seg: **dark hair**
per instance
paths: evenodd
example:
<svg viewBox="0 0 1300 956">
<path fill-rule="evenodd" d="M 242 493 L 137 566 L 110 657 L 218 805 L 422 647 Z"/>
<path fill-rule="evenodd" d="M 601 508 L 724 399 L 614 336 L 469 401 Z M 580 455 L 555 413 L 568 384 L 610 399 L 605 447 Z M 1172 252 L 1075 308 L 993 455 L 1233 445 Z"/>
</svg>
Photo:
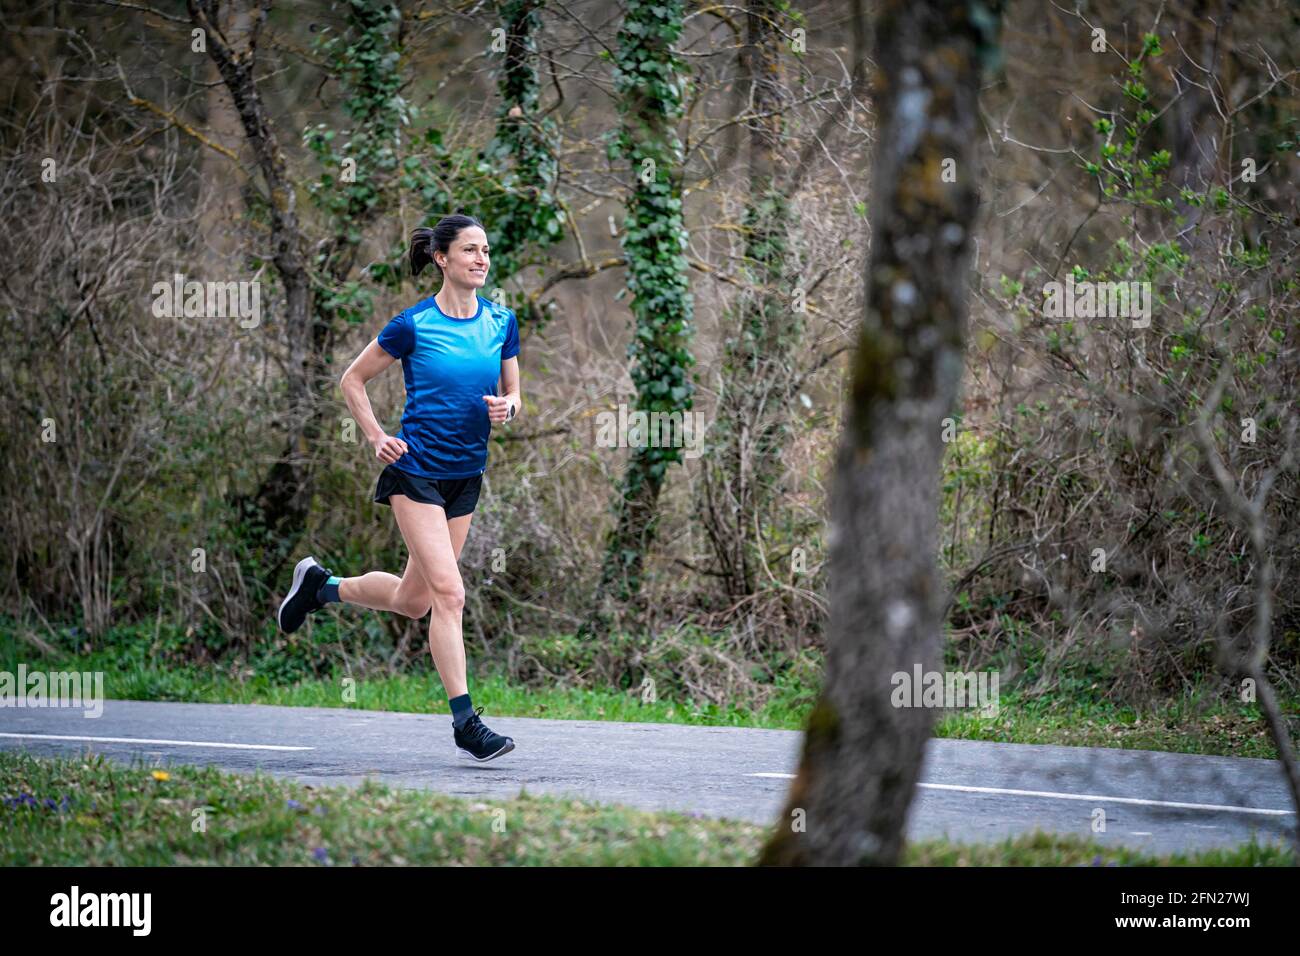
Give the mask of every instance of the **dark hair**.
<svg viewBox="0 0 1300 956">
<path fill-rule="evenodd" d="M 419 227 L 412 232 L 409 251 L 409 260 L 413 275 L 418 276 L 425 266 L 431 264 L 441 272 L 440 268 L 433 258 L 434 250 L 449 254 L 451 245 L 462 230 L 469 227 L 485 228 L 475 217 L 459 214 L 443 217 L 433 228 Z"/>
</svg>

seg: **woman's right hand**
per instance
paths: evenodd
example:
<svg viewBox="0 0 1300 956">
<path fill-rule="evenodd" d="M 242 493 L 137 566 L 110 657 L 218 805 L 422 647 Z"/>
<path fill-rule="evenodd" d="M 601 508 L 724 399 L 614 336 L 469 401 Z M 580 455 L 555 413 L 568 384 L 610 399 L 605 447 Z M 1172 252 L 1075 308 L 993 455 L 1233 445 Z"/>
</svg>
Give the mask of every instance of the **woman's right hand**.
<svg viewBox="0 0 1300 956">
<path fill-rule="evenodd" d="M 377 458 L 388 464 L 393 464 L 409 450 L 406 444 L 402 439 L 384 434 L 372 442 Z"/>
</svg>

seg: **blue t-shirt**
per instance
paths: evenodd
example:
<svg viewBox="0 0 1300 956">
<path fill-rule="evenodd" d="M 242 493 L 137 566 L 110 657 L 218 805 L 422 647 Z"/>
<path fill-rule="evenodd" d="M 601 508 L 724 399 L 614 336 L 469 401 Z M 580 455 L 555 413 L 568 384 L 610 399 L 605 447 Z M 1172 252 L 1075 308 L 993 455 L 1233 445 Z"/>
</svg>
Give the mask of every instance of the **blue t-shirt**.
<svg viewBox="0 0 1300 956">
<path fill-rule="evenodd" d="M 395 463 L 397 469 L 427 478 L 447 479 L 472 477 L 484 473 L 491 425 L 483 395 L 496 395 L 502 361 L 519 355 L 517 316 L 509 309 L 476 295 L 478 310 L 473 319 L 445 316 L 432 296 L 394 316 L 378 335 L 379 345 L 403 363 L 406 403 L 399 435 L 409 448 Z"/>
</svg>

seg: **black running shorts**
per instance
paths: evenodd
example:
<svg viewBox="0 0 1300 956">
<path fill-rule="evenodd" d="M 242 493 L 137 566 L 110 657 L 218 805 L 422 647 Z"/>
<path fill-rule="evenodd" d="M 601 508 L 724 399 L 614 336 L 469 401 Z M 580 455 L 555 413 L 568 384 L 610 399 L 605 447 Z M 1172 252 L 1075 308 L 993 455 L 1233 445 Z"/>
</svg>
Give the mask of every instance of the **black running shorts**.
<svg viewBox="0 0 1300 956">
<path fill-rule="evenodd" d="M 373 501 L 390 506 L 389 497 L 394 494 L 404 495 L 414 501 L 442 506 L 448 519 L 471 514 L 477 503 L 482 481 L 482 474 L 466 478 L 452 479 L 431 479 L 404 472 L 390 464 L 380 473 Z"/>
</svg>

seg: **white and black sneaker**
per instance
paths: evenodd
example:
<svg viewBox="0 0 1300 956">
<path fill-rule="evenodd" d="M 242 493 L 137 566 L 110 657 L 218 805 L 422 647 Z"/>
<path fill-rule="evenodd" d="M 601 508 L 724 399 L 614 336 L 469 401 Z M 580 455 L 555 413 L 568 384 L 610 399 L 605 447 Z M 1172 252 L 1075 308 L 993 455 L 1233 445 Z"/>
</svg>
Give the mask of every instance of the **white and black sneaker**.
<svg viewBox="0 0 1300 956">
<path fill-rule="evenodd" d="M 460 726 L 454 726 L 454 738 L 458 752 L 458 756 L 478 762 L 486 762 L 514 750 L 514 739 L 494 733 L 483 724 L 479 716 L 484 710 L 479 706 Z"/>
<path fill-rule="evenodd" d="M 277 619 L 280 629 L 286 633 L 292 633 L 300 627 L 308 614 L 324 605 L 317 597 L 319 589 L 332 575 L 331 571 L 321 566 L 313 557 L 309 556 L 301 560 L 295 567 L 291 588 L 280 606 Z"/>
</svg>

